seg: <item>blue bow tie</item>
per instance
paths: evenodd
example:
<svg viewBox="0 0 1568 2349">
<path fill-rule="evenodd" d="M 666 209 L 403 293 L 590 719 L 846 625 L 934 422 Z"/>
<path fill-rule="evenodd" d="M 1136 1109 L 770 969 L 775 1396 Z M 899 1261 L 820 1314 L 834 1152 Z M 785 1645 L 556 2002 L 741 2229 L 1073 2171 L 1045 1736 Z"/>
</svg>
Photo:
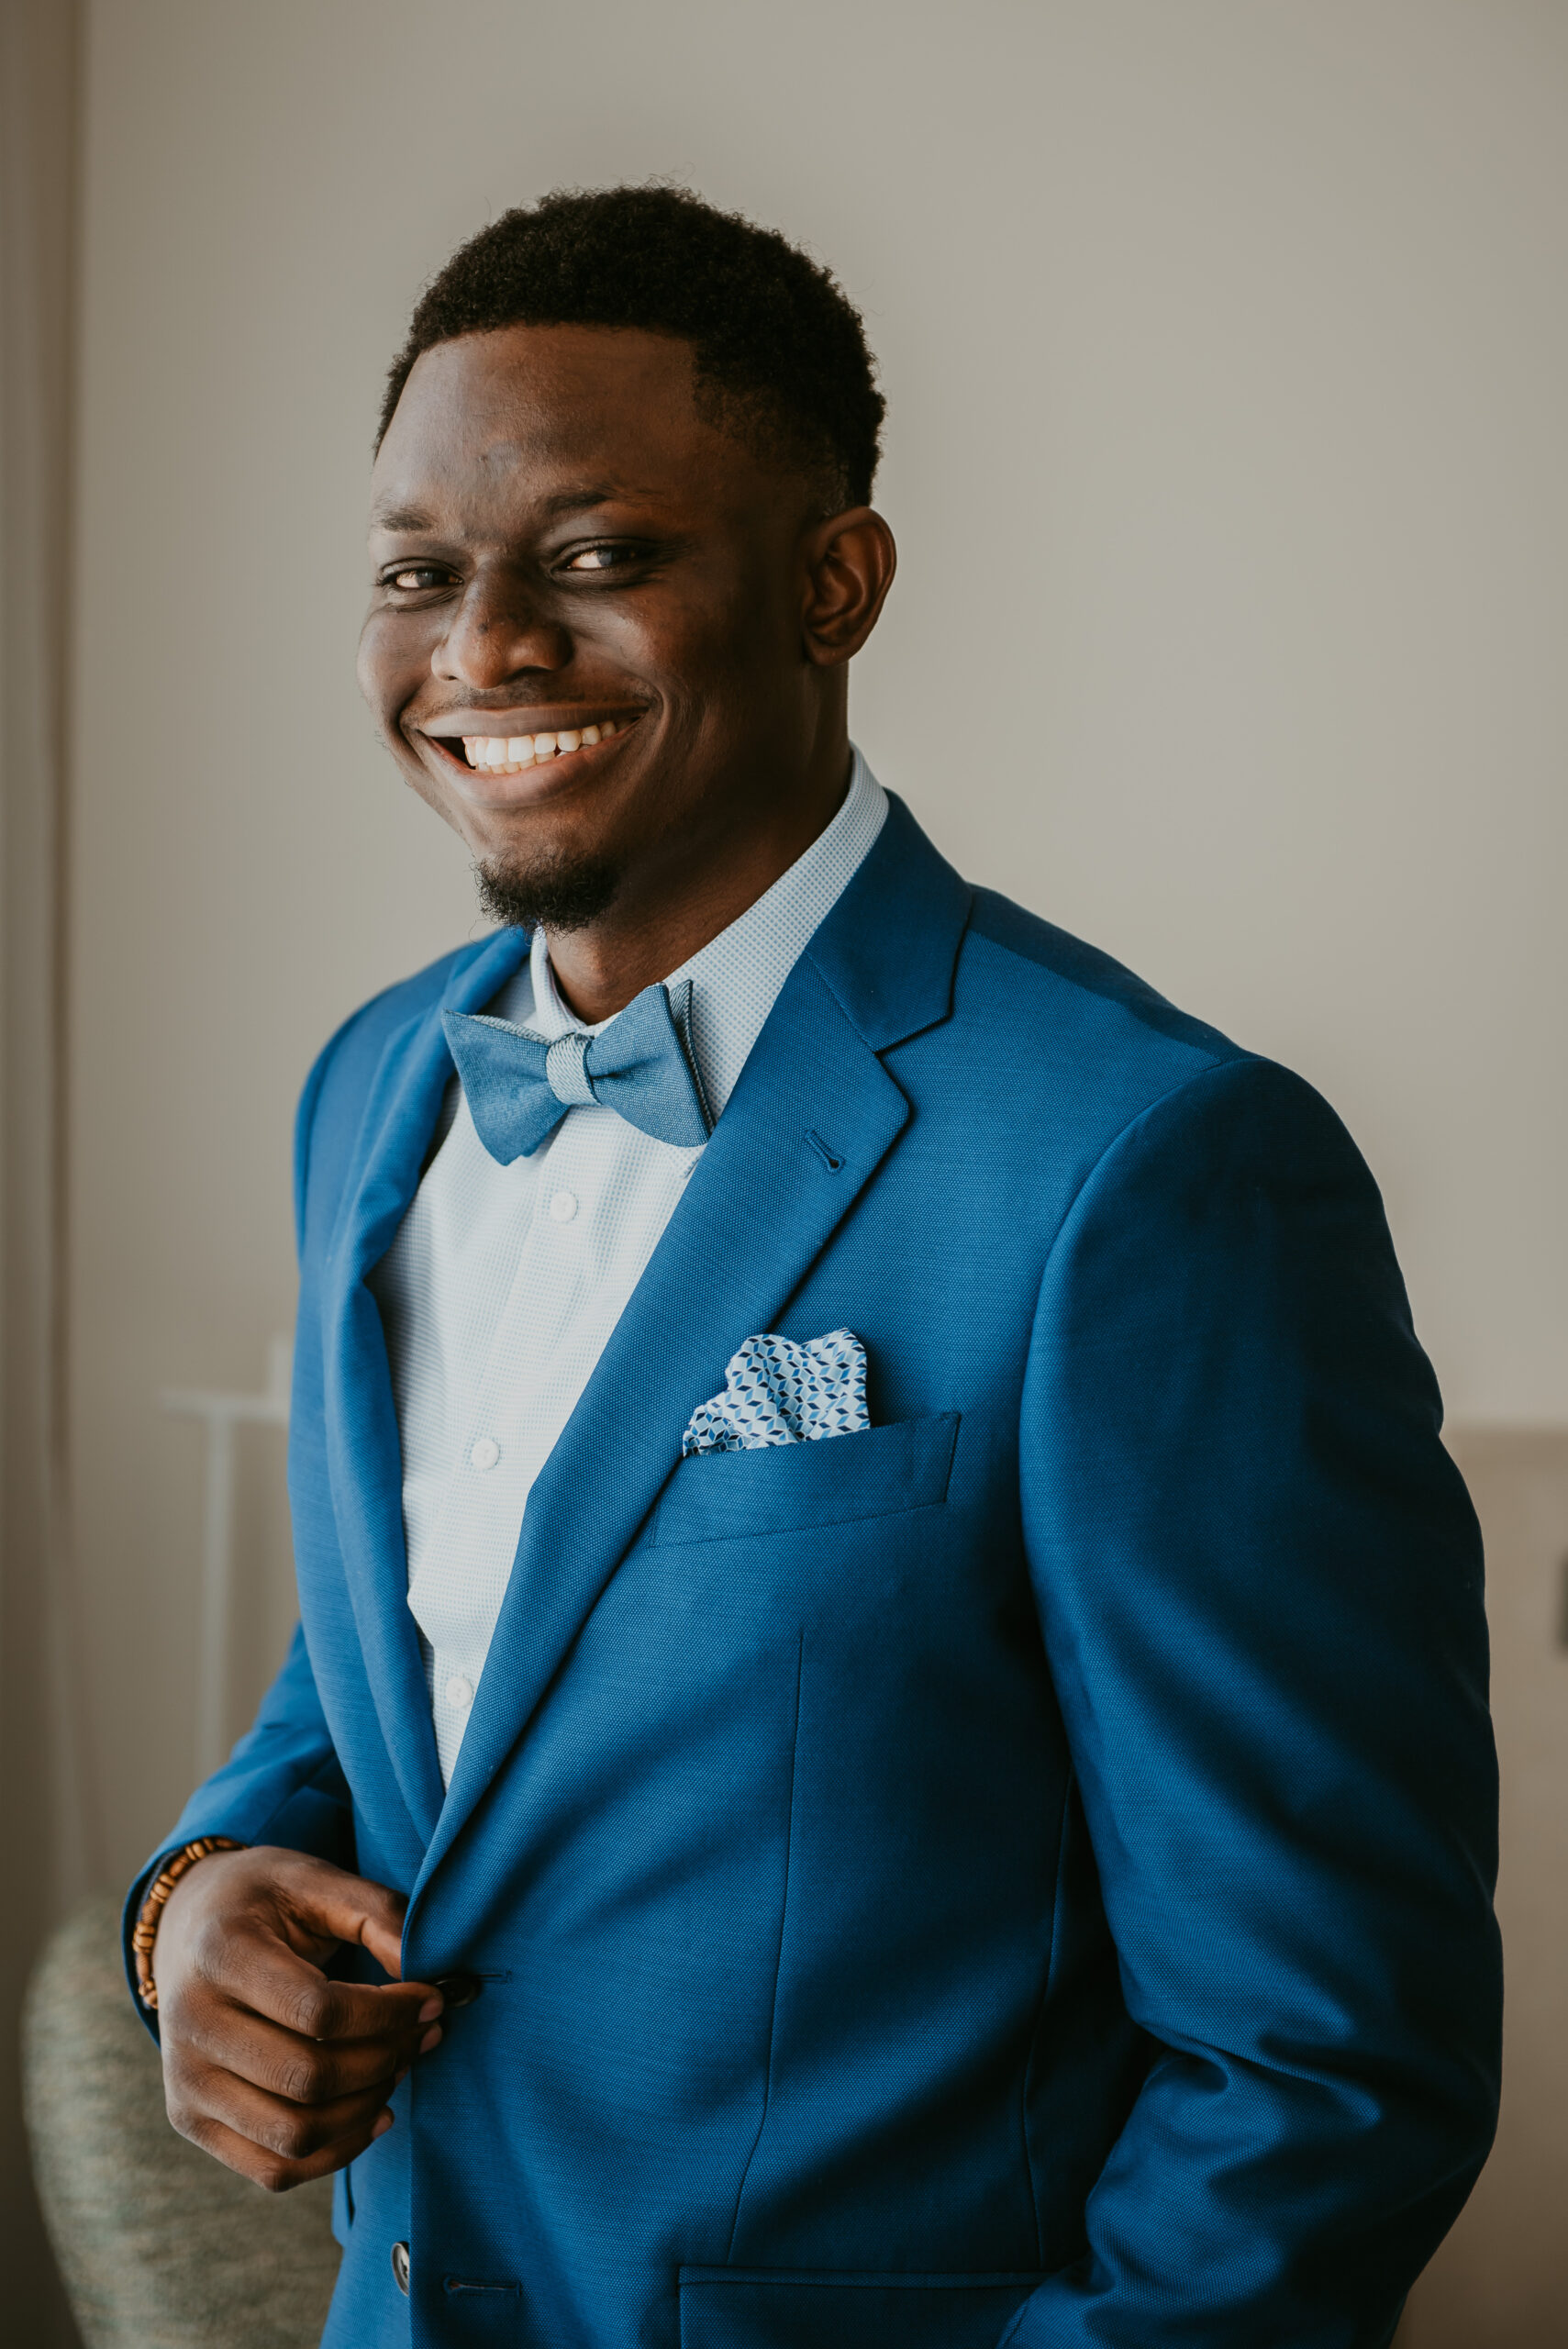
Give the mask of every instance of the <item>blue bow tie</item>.
<svg viewBox="0 0 1568 2349">
<path fill-rule="evenodd" d="M 550 1042 L 496 1017 L 443 1012 L 442 1022 L 476 1131 L 488 1153 L 502 1165 L 535 1153 L 572 1107 L 596 1103 L 610 1108 L 641 1131 L 668 1143 L 689 1147 L 706 1142 L 713 1127 L 690 1041 L 691 981 L 684 980 L 669 990 L 657 984 L 649 986 L 595 1036 L 572 1030 Z"/>
</svg>

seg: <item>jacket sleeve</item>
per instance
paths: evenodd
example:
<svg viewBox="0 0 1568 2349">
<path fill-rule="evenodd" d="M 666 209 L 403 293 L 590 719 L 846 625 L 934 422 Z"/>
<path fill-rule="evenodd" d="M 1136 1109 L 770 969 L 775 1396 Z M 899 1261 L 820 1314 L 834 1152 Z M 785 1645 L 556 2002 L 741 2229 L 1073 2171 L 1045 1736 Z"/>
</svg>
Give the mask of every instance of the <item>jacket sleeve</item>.
<svg viewBox="0 0 1568 2349">
<path fill-rule="evenodd" d="M 313 1854 L 350 1869 L 355 1865 L 351 1802 L 320 1705 L 302 1631 L 296 1628 L 286 1661 L 262 1702 L 255 1724 L 237 1746 L 228 1761 L 195 1791 L 159 1850 L 139 1873 L 128 1896 L 123 1919 L 125 1963 L 134 1999 L 137 1990 L 130 1935 L 150 1882 L 171 1857 L 186 1844 L 209 1835 L 222 1835 L 246 1844 L 275 1844 Z M 156 2017 L 149 2015 L 137 2004 L 156 2036 Z"/>
<path fill-rule="evenodd" d="M 353 1868 L 355 1862 L 351 1801 L 321 1705 L 302 1630 L 296 1627 L 285 1662 L 262 1703 L 254 1725 L 226 1763 L 194 1793 L 169 1834 L 138 1876 L 128 1895 L 122 1920 L 123 1954 L 133 1999 L 155 2037 L 158 2021 L 137 2000 L 130 1936 L 150 1882 L 176 1852 L 204 1836 L 219 1834 L 247 1844 L 276 1843 Z M 333 1038 L 312 1069 L 302 1095 L 295 1138 L 295 1197 L 299 1242 L 303 1253 L 310 1146 L 316 1108 L 326 1071 L 345 1029 Z"/>
<path fill-rule="evenodd" d="M 1493 1909 L 1496 1804 L 1479 1532 L 1461 1480 L 1440 1441 L 1440 1398 L 1415 1336 L 1374 1183 L 1342 1128 L 1312 1089 L 1269 1063 L 1245 1057 L 1210 1069 L 1143 1113 L 1101 1158 L 1056 1241 L 1045 1275 L 1024 1398 L 1022 1489 L 1031 1572 L 1129 2012 L 1150 2039 L 1144 2084 L 1087 2205 L 1087 2253 L 1029 2299 L 1009 2338 L 1015 2349 L 1375 2348 L 1390 2340 L 1406 2291 L 1461 2207 L 1492 2142 L 1498 2087 L 1501 1984 Z"/>
</svg>

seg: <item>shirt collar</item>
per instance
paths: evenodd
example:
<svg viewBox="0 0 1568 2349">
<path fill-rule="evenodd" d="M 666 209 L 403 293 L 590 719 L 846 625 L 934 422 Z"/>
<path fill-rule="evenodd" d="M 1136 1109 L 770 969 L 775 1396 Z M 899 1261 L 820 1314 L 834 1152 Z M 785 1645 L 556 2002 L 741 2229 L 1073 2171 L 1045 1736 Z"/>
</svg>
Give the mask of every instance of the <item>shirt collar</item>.
<svg viewBox="0 0 1568 2349">
<path fill-rule="evenodd" d="M 721 1115 L 766 1019 L 795 962 L 873 845 L 887 814 L 888 798 L 858 749 L 854 749 L 849 792 L 831 821 L 790 868 L 737 919 L 666 977 L 665 984 L 691 979 L 693 1044 L 713 1115 Z M 501 1016 L 550 1039 L 581 1026 L 563 1003 L 554 984 L 544 931 L 534 933 L 529 958 L 495 1008 Z M 586 1030 L 597 1034 L 606 1021 Z"/>
</svg>

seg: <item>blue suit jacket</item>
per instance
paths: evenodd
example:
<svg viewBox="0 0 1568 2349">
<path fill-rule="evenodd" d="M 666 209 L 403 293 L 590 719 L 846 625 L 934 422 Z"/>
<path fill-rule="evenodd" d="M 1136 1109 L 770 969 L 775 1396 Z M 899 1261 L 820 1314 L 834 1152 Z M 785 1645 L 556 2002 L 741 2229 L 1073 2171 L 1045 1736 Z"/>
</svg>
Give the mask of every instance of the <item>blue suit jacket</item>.
<svg viewBox="0 0 1568 2349">
<path fill-rule="evenodd" d="M 295 1844 L 407 1891 L 406 1974 L 476 1971 L 484 1987 L 397 2094 L 398 2124 L 348 2175 L 333 2349 L 524 2342 L 550 2349 L 1156 2349 L 1379 2344 L 1486 2154 L 1497 2087 L 1500 1968 L 1490 1905 L 1496 1823 L 1479 1547 L 1370 1176 L 1341 1126 L 1308 1086 L 1176 1011 L 1117 965 L 951 872 L 896 802 L 879 843 L 794 971 L 652 1262 L 534 1491 L 473 1720 L 444 1800 L 405 1573 L 397 1425 L 379 1314 L 365 1282 L 413 1197 L 450 1068 L 439 1010 L 484 1007 L 525 951 L 516 931 L 469 948 L 370 1004 L 329 1044 L 306 1089 L 297 1156 L 303 1262 L 291 1466 L 303 1632 L 252 1732 L 172 1831 Z M 751 1331 L 809 1338 L 844 1324 L 868 1350 L 872 1431 L 837 1441 L 681 1459 L 682 1429 Z M 412 2243 L 412 2299 L 396 2291 L 388 2250 Z"/>
</svg>

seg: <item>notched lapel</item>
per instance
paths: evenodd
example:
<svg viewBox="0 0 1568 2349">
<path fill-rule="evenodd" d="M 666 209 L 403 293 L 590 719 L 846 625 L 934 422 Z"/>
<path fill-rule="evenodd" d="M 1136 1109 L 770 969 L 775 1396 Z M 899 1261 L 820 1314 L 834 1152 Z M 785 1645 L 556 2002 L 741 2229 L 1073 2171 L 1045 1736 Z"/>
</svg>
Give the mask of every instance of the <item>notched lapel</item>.
<svg viewBox="0 0 1568 2349">
<path fill-rule="evenodd" d="M 417 1189 L 452 1064 L 439 1019 L 442 1008 L 471 1010 L 490 1000 L 519 963 L 528 943 L 516 932 L 503 932 L 457 972 L 440 1003 L 390 1036 L 366 1100 L 359 1143 L 328 1254 L 323 1299 L 325 1409 L 328 1473 L 342 1560 L 365 1670 L 396 1782 L 422 1844 L 428 1844 L 441 1807 L 443 1791 L 417 1631 L 407 1608 L 407 1571 L 403 1523 L 400 1433 L 380 1313 L 366 1280 L 391 1243 Z"/>
<path fill-rule="evenodd" d="M 684 1194 L 566 1428 L 529 1495 L 518 1551 L 457 1766 L 410 1905 L 410 1911 L 530 1718 L 680 1457 L 682 1434 L 694 1408 L 720 1387 L 728 1360 L 745 1336 L 772 1327 L 907 1121 L 909 1103 L 877 1055 L 951 1015 L 954 971 L 973 895 L 892 794 L 883 833 L 789 976 Z"/>
<path fill-rule="evenodd" d="M 414 1894 L 417 1898 L 526 1724 L 680 1457 L 682 1435 L 694 1409 L 722 1385 L 727 1363 L 745 1336 L 771 1327 L 908 1119 L 908 1104 L 808 957 L 793 973 L 632 1298 L 528 1499 L 519 1549 L 442 1814 Z"/>
</svg>

